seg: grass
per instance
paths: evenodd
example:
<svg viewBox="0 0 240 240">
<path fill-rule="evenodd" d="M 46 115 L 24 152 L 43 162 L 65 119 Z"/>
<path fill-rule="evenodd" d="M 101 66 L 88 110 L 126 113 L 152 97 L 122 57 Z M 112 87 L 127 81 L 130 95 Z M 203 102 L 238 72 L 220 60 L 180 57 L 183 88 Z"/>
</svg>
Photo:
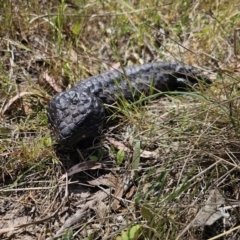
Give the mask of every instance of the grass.
<svg viewBox="0 0 240 240">
<path fill-rule="evenodd" d="M 27 1 L 7 0 L 0 3 L 0 109 L 1 113 L 0 132 L 0 193 L 1 218 L 0 223 L 1 239 L 51 239 L 130 239 L 239 239 L 239 233 L 239 118 L 239 70 L 238 57 L 234 53 L 234 46 L 238 46 L 239 42 L 233 32 L 240 24 L 239 5 L 238 0 L 228 1 L 146 1 L 86 1 L 81 0 L 69 1 Z M 177 62 L 196 66 L 208 74 L 214 80 L 214 84 L 206 89 L 201 89 L 197 92 L 158 94 L 144 97 L 131 104 L 123 99 L 109 108 L 112 113 L 103 134 L 102 141 L 87 149 L 82 145 L 77 149 L 71 147 L 67 149 L 54 145 L 48 126 L 46 114 L 46 105 L 54 94 L 70 87 L 77 81 L 113 68 L 155 61 L 159 60 Z M 209 215 L 199 217 L 199 213 L 205 206 L 214 206 L 214 213 L 217 207 L 225 206 L 231 218 L 225 219 L 221 218 L 209 226 L 206 222 Z M 77 168 L 76 174 L 66 179 L 62 177 L 72 167 Z M 224 205 L 211 198 L 211 204 L 207 205 L 207 200 L 213 194 L 217 195 L 215 199 L 224 199 Z M 92 203 L 110 189 L 114 190 L 102 200 Z M 84 168 L 75 164 L 86 160 L 90 166 Z M 95 163 L 95 159 L 104 165 L 102 169 Z M 124 188 L 126 182 L 133 183 Z M 117 124 L 111 121 L 117 117 Z M 94 181 L 103 183 L 97 186 Z"/>
</svg>

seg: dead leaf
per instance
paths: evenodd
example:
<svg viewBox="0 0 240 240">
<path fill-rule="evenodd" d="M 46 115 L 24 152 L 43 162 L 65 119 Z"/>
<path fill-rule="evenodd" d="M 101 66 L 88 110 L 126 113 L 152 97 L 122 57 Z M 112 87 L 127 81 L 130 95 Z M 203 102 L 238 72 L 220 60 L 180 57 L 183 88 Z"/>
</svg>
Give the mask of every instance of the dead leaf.
<svg viewBox="0 0 240 240">
<path fill-rule="evenodd" d="M 94 179 L 95 180 L 88 181 L 88 183 L 94 186 L 104 185 L 105 186 L 111 187 L 115 187 L 116 183 L 116 177 L 110 173 L 109 174 L 103 175 L 98 178 Z"/>
<path fill-rule="evenodd" d="M 155 151 L 150 151 L 145 150 L 141 151 L 140 157 L 143 158 L 147 158 L 147 159 L 151 158 L 156 159 L 159 157 L 159 153 Z"/>
<path fill-rule="evenodd" d="M 35 93 L 29 92 L 22 92 L 20 93 L 14 97 L 10 99 L 4 107 L 2 111 L 2 114 L 6 114 L 5 113 L 14 102 L 19 99 L 26 95 L 32 95 Z"/>
<path fill-rule="evenodd" d="M 216 189 L 210 192 L 210 195 L 206 202 L 205 206 L 199 211 L 195 219 L 194 218 L 193 226 L 200 226 L 207 225 L 211 225 L 220 218 L 223 217 L 227 218 L 229 215 L 228 213 L 224 213 L 222 209 L 219 209 L 220 206 L 224 204 L 225 204 L 225 200 L 221 193 Z"/>
<path fill-rule="evenodd" d="M 112 209 L 115 211 L 120 208 L 120 199 L 122 198 L 124 189 L 124 184 L 121 178 L 120 177 L 116 177 L 116 183 L 115 188 L 114 199 L 112 203 Z"/>
<path fill-rule="evenodd" d="M 58 85 L 54 78 L 50 77 L 47 72 L 45 72 L 42 74 L 42 78 L 57 92 L 58 92 L 58 93 L 63 91 L 62 87 L 61 89 L 61 86 Z"/>
<path fill-rule="evenodd" d="M 113 138 L 106 137 L 108 138 L 106 138 L 110 144 L 116 148 L 116 149 L 121 150 L 125 152 L 132 152 L 130 151 L 132 150 L 127 147 L 122 143 L 118 141 L 117 141 Z"/>
<path fill-rule="evenodd" d="M 120 65 L 121 66 L 120 62 L 118 62 L 114 64 L 110 67 L 109 71 L 110 69 L 110 71 L 113 70 L 119 69 Z"/>
<path fill-rule="evenodd" d="M 101 223 L 104 223 L 105 219 L 106 216 L 110 209 L 103 201 L 99 201 L 101 202 L 98 202 L 97 206 L 93 209 L 95 212 L 97 216 L 100 220 Z"/>
<path fill-rule="evenodd" d="M 116 148 L 116 149 L 121 150 L 125 152 L 131 152 L 133 151 L 122 143 L 118 141 L 117 141 L 113 138 L 111 138 L 107 137 L 106 139 L 110 144 Z M 153 151 L 141 150 L 140 148 L 140 154 L 141 152 L 140 157 L 143 158 L 152 158 L 157 159 L 159 157 L 159 153 L 157 151 Z"/>
<path fill-rule="evenodd" d="M 77 63 L 78 61 L 78 56 L 76 52 L 77 51 L 73 51 L 75 50 L 71 48 L 69 51 L 70 55 L 70 61 L 73 62 Z"/>
<path fill-rule="evenodd" d="M 103 168 L 106 167 L 103 164 L 95 162 L 96 161 L 88 161 L 80 163 L 76 165 L 75 165 L 68 170 L 67 173 L 61 176 L 60 180 L 62 180 L 66 178 L 66 176 L 71 176 L 76 173 L 88 170 L 91 170 Z"/>
<path fill-rule="evenodd" d="M 132 186 L 128 192 L 126 194 L 126 198 L 129 199 L 133 196 L 136 190 L 136 186 Z"/>
</svg>

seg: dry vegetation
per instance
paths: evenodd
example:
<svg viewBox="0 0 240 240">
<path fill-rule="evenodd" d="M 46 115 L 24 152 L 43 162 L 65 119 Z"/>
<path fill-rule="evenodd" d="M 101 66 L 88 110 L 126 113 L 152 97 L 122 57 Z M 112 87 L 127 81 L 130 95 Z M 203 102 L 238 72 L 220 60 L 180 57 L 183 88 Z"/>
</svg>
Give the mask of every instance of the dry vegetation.
<svg viewBox="0 0 240 240">
<path fill-rule="evenodd" d="M 240 162 L 239 123 L 240 119 L 239 92 L 239 69 L 238 56 L 240 48 L 238 34 L 234 35 L 234 29 L 240 28 L 240 4 L 238 0 L 194 1 L 186 0 L 168 1 L 146 0 L 116 1 L 84 0 L 67 1 L 43 0 L 20 1 L 16 0 L 0 1 L 0 159 L 0 239 L 116 239 L 121 240 L 144 239 L 240 239 L 240 195 L 239 188 Z M 196 66 L 213 79 L 213 85 L 207 89 L 193 93 L 166 96 L 157 100 L 151 98 L 146 105 L 122 103 L 114 107 L 113 116 L 118 122 L 107 121 L 101 141 L 93 142 L 90 148 L 88 143 L 83 143 L 76 148 L 66 149 L 56 145 L 51 138 L 46 116 L 46 105 L 53 95 L 70 87 L 77 81 L 110 69 L 156 61 L 176 61 Z"/>
</svg>

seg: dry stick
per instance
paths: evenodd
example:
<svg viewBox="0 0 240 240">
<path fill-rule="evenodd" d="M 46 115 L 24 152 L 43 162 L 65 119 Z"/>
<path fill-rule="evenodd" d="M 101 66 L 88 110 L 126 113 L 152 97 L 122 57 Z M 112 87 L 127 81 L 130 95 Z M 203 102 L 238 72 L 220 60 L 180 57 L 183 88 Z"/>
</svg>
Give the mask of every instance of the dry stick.
<svg viewBox="0 0 240 240">
<path fill-rule="evenodd" d="M 0 189 L 1 192 L 10 192 L 25 191 L 29 191 L 40 190 L 44 190 L 53 189 L 51 188 L 55 187 L 55 185 L 51 187 L 35 187 L 25 188 L 9 189 Z M 71 181 L 73 182 L 68 182 L 68 185 L 73 184 L 79 183 L 79 181 Z M 60 186 L 62 186 L 61 184 Z M 89 186 L 88 184 L 87 186 Z"/>
<path fill-rule="evenodd" d="M 225 235 L 232 233 L 234 231 L 239 229 L 240 227 L 240 226 L 238 226 L 236 227 L 231 229 L 225 232 L 213 237 L 214 238 L 207 239 L 210 240 L 214 240 L 219 238 L 223 236 L 227 236 Z"/>
</svg>

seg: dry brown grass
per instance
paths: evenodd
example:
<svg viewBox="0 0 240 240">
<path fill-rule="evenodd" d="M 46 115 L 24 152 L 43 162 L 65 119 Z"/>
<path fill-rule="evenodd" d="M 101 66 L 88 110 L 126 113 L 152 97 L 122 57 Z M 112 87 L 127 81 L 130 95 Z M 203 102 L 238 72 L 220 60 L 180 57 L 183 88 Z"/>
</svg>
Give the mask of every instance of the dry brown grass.
<svg viewBox="0 0 240 240">
<path fill-rule="evenodd" d="M 239 239 L 239 233 L 239 119 L 239 70 L 238 57 L 234 51 L 234 43 L 239 48 L 239 39 L 233 37 L 234 29 L 240 26 L 239 1 L 172 1 L 108 1 L 41 1 L 33 0 L 29 1 L 7 0 L 0 2 L 0 107 L 1 114 L 0 131 L 0 192 L 0 229 L 1 239 L 118 239 L 211 239 Z M 64 149 L 53 144 L 48 127 L 46 115 L 46 105 L 53 95 L 70 87 L 77 81 L 115 67 L 157 61 L 176 61 L 197 66 L 212 77 L 214 83 L 209 89 L 180 95 L 172 95 L 156 100 L 150 99 L 146 105 L 130 105 L 124 101 L 114 107 L 120 120 L 115 124 L 107 123 L 101 143 L 97 142 L 94 147 L 86 149 L 87 144 L 80 145 L 78 149 Z M 215 213 L 223 207 L 227 207 L 228 218 L 221 218 L 208 227 L 206 218 L 211 218 L 209 212 Z M 71 175 L 71 166 L 78 173 Z M 62 176 L 68 171 L 69 175 L 67 179 Z M 200 213 L 207 208 L 206 215 Z"/>
</svg>

